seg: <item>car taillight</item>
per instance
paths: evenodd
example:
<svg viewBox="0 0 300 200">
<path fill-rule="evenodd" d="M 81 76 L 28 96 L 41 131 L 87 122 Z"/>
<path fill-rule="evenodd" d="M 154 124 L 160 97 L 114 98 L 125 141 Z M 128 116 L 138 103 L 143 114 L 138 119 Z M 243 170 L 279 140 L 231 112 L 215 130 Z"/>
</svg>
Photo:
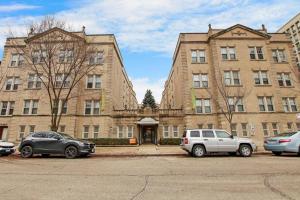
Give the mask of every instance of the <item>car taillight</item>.
<svg viewBox="0 0 300 200">
<path fill-rule="evenodd" d="M 267 144 L 268 143 L 267 140 L 264 140 L 264 143 Z"/>
<path fill-rule="evenodd" d="M 184 144 L 189 144 L 189 142 L 188 138 L 184 138 Z"/>
<path fill-rule="evenodd" d="M 280 138 L 279 143 L 282 143 L 291 142 L 291 139 L 281 139 Z"/>
</svg>

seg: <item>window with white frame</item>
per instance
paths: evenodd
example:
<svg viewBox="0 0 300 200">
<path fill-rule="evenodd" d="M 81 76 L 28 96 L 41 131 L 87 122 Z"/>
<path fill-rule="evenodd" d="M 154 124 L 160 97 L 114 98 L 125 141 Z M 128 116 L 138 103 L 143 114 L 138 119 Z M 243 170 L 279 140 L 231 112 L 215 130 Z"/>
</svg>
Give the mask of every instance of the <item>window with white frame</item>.
<svg viewBox="0 0 300 200">
<path fill-rule="evenodd" d="M 20 78 L 18 77 L 7 77 L 5 85 L 5 90 L 8 91 L 14 91 L 18 90 L 18 86 L 20 85 Z"/>
<path fill-rule="evenodd" d="M 233 136 L 237 136 L 237 125 L 238 124 L 234 123 L 232 124 L 231 125 L 231 133 Z"/>
<path fill-rule="evenodd" d="M 191 51 L 192 63 L 205 63 L 206 61 L 205 50 L 193 50 Z"/>
<path fill-rule="evenodd" d="M 269 81 L 267 71 L 255 71 L 254 73 L 254 77 L 255 85 L 268 85 L 269 83 Z"/>
<path fill-rule="evenodd" d="M 86 100 L 85 103 L 85 115 L 99 115 L 100 113 L 100 100 Z"/>
<path fill-rule="evenodd" d="M 99 138 L 99 125 L 94 125 L 93 128 L 94 128 L 93 133 L 95 139 Z"/>
<path fill-rule="evenodd" d="M 47 54 L 46 50 L 35 50 L 34 52 L 33 50 L 32 59 L 33 64 L 44 63 L 45 63 L 47 58 Z"/>
<path fill-rule="evenodd" d="M 249 47 L 250 57 L 251 60 L 262 60 L 264 59 L 263 50 L 262 52 L 262 47 Z"/>
<path fill-rule="evenodd" d="M 37 74 L 29 74 L 28 77 L 28 83 L 27 88 L 30 89 L 40 89 L 41 87 L 41 82 L 42 84 L 40 77 L 41 79 L 41 76 Z"/>
<path fill-rule="evenodd" d="M 61 50 L 59 54 L 59 62 L 62 63 L 69 63 L 73 61 L 74 59 L 74 55 L 73 50 Z"/>
<path fill-rule="evenodd" d="M 240 82 L 240 78 L 239 71 L 224 71 L 224 79 L 225 85 L 229 86 L 230 85 L 238 85 L 242 84 Z"/>
<path fill-rule="evenodd" d="M 282 101 L 283 107 L 285 112 L 295 112 L 297 111 L 297 107 L 295 98 L 293 97 L 285 97 L 281 99 L 283 100 Z"/>
<path fill-rule="evenodd" d="M 169 136 L 169 126 L 163 126 L 163 134 L 164 138 L 168 138 Z"/>
<path fill-rule="evenodd" d="M 13 115 L 15 102 L 13 101 L 2 101 L 1 103 L 0 101 L 1 111 L 0 115 L 3 116 Z"/>
<path fill-rule="evenodd" d="M 24 63 L 24 58 L 22 54 L 12 54 L 11 57 L 11 59 L 9 67 L 18 67 L 23 65 Z"/>
<path fill-rule="evenodd" d="M 117 131 L 118 134 L 118 138 L 124 138 L 125 134 L 124 136 L 124 127 L 122 126 L 118 126 L 117 129 L 118 133 Z"/>
<path fill-rule="evenodd" d="M 272 50 L 272 53 L 273 61 L 276 63 L 286 62 L 287 61 L 285 53 L 285 51 L 281 49 L 275 49 L 277 50 Z"/>
<path fill-rule="evenodd" d="M 24 103 L 23 114 L 27 115 L 36 114 L 37 114 L 38 106 L 38 104 L 39 100 L 24 100 Z"/>
<path fill-rule="evenodd" d="M 101 76 L 99 75 L 88 75 L 87 78 L 87 83 L 86 88 L 91 89 L 100 89 L 101 87 Z"/>
<path fill-rule="evenodd" d="M 64 114 L 68 113 L 67 112 L 67 101 L 65 99 L 62 99 L 58 100 L 53 100 L 53 113 Z"/>
<path fill-rule="evenodd" d="M 242 136 L 244 137 L 248 137 L 248 127 L 247 129 L 248 125 L 247 123 L 241 123 L 242 129 Z"/>
<path fill-rule="evenodd" d="M 273 112 L 274 110 L 273 99 L 274 98 L 270 96 L 266 96 L 264 97 L 258 97 L 259 111 L 264 112 Z"/>
<path fill-rule="evenodd" d="M 198 124 L 198 129 L 203 129 L 203 124 Z"/>
<path fill-rule="evenodd" d="M 91 65 L 98 64 L 102 64 L 104 60 L 103 57 L 104 53 L 103 51 L 99 51 L 91 55 L 91 57 L 89 59 L 89 64 Z"/>
<path fill-rule="evenodd" d="M 83 128 L 83 138 L 85 139 L 89 138 L 89 126 L 88 125 L 84 125 Z"/>
<path fill-rule="evenodd" d="M 70 76 L 66 74 L 62 74 L 60 73 L 61 74 L 56 74 L 55 79 L 55 87 L 58 88 L 68 88 L 70 85 Z"/>
<path fill-rule="evenodd" d="M 277 73 L 277 78 L 279 86 L 285 87 L 292 86 L 291 78 L 290 77 L 290 73 Z"/>
<path fill-rule="evenodd" d="M 19 128 L 19 139 L 20 139 L 24 138 L 25 134 L 25 127 L 27 126 L 23 125 L 20 125 Z"/>
<path fill-rule="evenodd" d="M 211 110 L 210 99 L 196 99 L 196 113 L 211 113 Z"/>
<path fill-rule="evenodd" d="M 228 97 L 228 99 L 229 109 L 234 112 L 244 112 L 244 108 L 243 101 L 242 97 Z"/>
<path fill-rule="evenodd" d="M 262 127 L 264 136 L 267 137 L 269 136 L 269 132 L 268 125 L 267 123 L 262 123 Z"/>
<path fill-rule="evenodd" d="M 133 126 L 127 126 L 127 136 L 128 138 L 132 138 L 133 136 Z"/>
<path fill-rule="evenodd" d="M 178 126 L 175 126 L 174 124 L 173 129 L 173 136 L 174 138 L 178 138 L 179 136 Z"/>
<path fill-rule="evenodd" d="M 275 122 L 273 123 L 272 124 L 273 135 L 278 135 L 279 133 L 278 123 Z"/>
<path fill-rule="evenodd" d="M 194 88 L 207 88 L 208 86 L 208 75 L 206 74 L 193 74 L 193 82 Z"/>
<path fill-rule="evenodd" d="M 236 60 L 236 52 L 234 47 L 221 47 L 221 55 L 223 60 Z"/>
</svg>

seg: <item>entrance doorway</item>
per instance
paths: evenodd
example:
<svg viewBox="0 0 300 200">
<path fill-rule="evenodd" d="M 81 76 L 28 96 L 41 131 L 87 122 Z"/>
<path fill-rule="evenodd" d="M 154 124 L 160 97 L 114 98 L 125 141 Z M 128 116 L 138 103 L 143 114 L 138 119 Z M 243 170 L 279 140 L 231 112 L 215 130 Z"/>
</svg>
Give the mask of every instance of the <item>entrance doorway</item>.
<svg viewBox="0 0 300 200">
<path fill-rule="evenodd" d="M 0 140 L 2 140 L 6 141 L 8 139 L 7 136 L 8 127 L 6 126 L 0 126 Z"/>
<path fill-rule="evenodd" d="M 157 141 L 156 126 L 141 126 L 141 130 L 142 144 L 157 144 Z"/>
</svg>

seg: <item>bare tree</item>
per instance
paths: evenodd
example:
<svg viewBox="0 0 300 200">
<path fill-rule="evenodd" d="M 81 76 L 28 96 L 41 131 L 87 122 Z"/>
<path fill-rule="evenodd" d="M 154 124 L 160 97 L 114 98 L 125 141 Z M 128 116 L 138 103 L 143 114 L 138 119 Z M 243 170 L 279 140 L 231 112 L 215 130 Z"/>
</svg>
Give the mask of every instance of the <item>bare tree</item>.
<svg viewBox="0 0 300 200">
<path fill-rule="evenodd" d="M 51 130 L 57 131 L 63 114 L 62 109 L 63 105 L 76 95 L 74 94 L 77 87 L 81 80 L 95 68 L 95 63 L 89 61 L 95 58 L 95 50 L 86 42 L 85 38 L 84 29 L 82 35 L 72 33 L 68 31 L 65 31 L 71 29 L 67 27 L 65 22 L 58 20 L 53 17 L 48 16 L 38 23 L 32 23 L 30 26 L 30 31 L 29 36 L 25 41 L 25 45 L 14 45 L 17 52 L 23 56 L 25 66 L 32 74 L 31 80 L 33 78 L 37 82 L 36 87 L 44 87 L 47 91 L 51 115 Z"/>
<path fill-rule="evenodd" d="M 230 130 L 232 133 L 233 123 L 233 119 L 234 115 L 238 112 L 243 112 L 245 108 L 244 107 L 244 102 L 247 97 L 251 92 L 251 89 L 249 89 L 244 86 L 239 86 L 240 84 L 240 79 L 236 79 L 231 83 L 226 83 L 224 76 L 224 75 L 220 70 L 216 70 L 216 76 L 214 85 L 216 86 L 216 91 L 213 92 L 213 91 L 208 88 L 206 89 L 210 95 L 211 98 L 213 102 L 214 102 L 218 109 L 224 116 L 229 124 Z M 234 83 L 235 86 L 231 87 Z"/>
<path fill-rule="evenodd" d="M 3 89 L 5 84 L 5 80 L 7 72 L 7 69 L 5 70 L 3 65 L 1 65 L 1 60 L 0 63 L 0 93 Z"/>
</svg>

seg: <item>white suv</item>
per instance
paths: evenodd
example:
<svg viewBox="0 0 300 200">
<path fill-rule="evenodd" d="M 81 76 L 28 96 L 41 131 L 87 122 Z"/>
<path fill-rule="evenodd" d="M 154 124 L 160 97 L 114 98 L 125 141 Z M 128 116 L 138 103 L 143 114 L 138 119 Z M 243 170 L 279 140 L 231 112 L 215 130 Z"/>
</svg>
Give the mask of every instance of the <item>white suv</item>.
<svg viewBox="0 0 300 200">
<path fill-rule="evenodd" d="M 206 153 L 215 152 L 227 152 L 234 155 L 238 152 L 241 156 L 246 157 L 250 157 L 253 151 L 256 151 L 256 146 L 254 142 L 250 139 L 246 138 L 241 138 L 235 137 L 230 134 L 225 130 L 213 129 L 195 129 L 191 130 L 187 130 L 185 131 L 181 140 L 181 148 L 186 151 L 191 155 L 197 157 L 203 157 Z"/>
</svg>

